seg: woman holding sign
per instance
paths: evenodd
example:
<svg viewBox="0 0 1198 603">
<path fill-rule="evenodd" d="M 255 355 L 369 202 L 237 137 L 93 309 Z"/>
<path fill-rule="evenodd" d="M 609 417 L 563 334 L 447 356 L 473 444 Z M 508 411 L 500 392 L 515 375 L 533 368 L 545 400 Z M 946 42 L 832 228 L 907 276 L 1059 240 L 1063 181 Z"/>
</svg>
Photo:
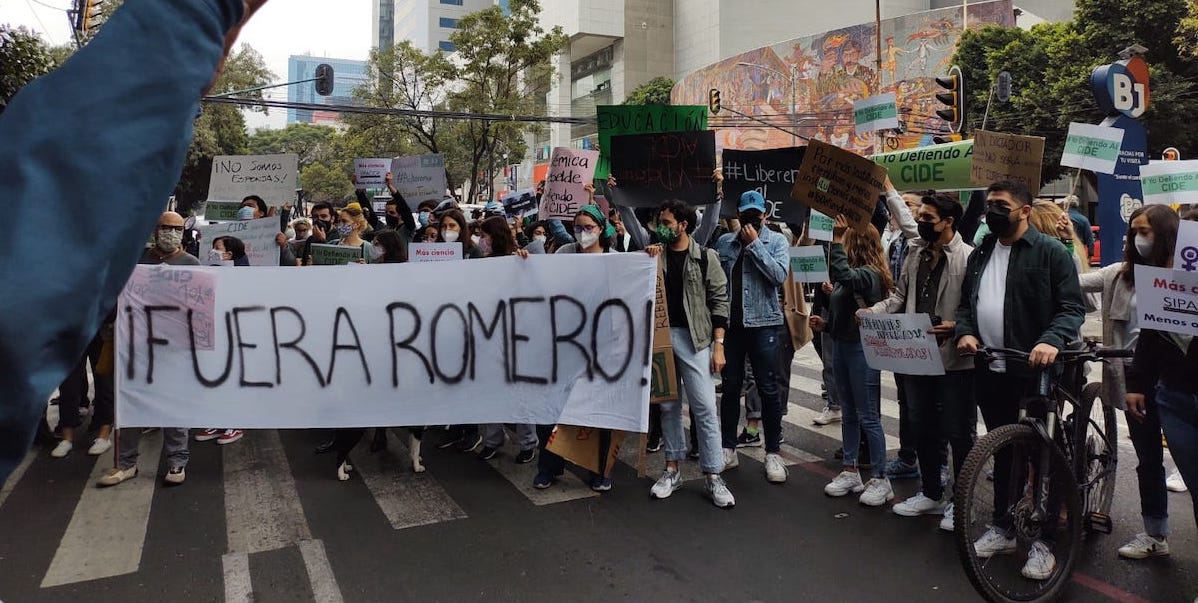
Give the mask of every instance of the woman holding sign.
<svg viewBox="0 0 1198 603">
<path fill-rule="evenodd" d="M 438 208 L 445 210 L 440 215 L 438 228 L 440 233 L 437 242 L 452 243 L 461 243 L 463 247 L 463 257 L 467 259 L 478 259 L 484 257 L 482 250 L 473 242 L 468 229 L 469 224 L 461 210 L 457 208 L 452 200 L 442 201 Z M 446 431 L 446 438 L 438 445 L 438 449 L 446 449 L 456 445 L 461 452 L 469 452 L 477 448 L 482 442 L 482 438 L 476 425 L 467 426 L 449 426 Z"/>
<path fill-rule="evenodd" d="M 874 225 L 867 225 L 865 230 L 850 228 L 844 215 L 836 215 L 834 224 L 833 240 L 829 250 L 829 275 L 834 287 L 829 303 L 829 317 L 826 324 L 818 317 L 811 318 L 815 330 L 826 328 L 832 338 L 835 384 L 839 391 L 842 408 L 843 471 L 824 488 L 827 495 L 838 497 L 861 492 L 860 503 L 879 507 L 895 497 L 890 482 L 885 476 L 886 442 L 880 416 L 880 372 L 867 366 L 856 318 L 857 310 L 874 304 L 887 297 L 894 284 L 881 245 L 881 237 Z M 868 438 L 872 478 L 864 484 L 857 468 L 860 439 L 863 430 Z"/>
</svg>

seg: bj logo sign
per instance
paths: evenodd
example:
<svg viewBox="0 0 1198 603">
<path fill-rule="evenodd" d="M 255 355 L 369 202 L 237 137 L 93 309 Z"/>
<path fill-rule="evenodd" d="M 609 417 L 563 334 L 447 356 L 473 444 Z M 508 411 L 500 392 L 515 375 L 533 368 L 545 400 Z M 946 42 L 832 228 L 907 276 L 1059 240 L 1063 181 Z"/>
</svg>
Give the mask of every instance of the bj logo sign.
<svg viewBox="0 0 1198 603">
<path fill-rule="evenodd" d="M 1138 118 L 1146 111 L 1150 98 L 1148 67 L 1145 61 L 1139 56 L 1100 67 L 1094 70 L 1091 76 L 1091 86 L 1102 110 L 1108 114 L 1121 113 L 1132 118 Z"/>
</svg>

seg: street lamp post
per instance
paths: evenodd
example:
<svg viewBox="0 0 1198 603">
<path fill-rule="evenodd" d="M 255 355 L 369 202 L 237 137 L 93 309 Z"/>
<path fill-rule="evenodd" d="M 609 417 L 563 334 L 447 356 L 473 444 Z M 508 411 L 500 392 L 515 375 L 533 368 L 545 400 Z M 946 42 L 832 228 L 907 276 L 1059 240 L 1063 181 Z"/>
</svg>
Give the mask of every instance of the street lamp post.
<svg viewBox="0 0 1198 603">
<path fill-rule="evenodd" d="M 760 69 L 777 74 L 785 78 L 789 77 L 791 92 L 791 105 L 790 110 L 792 142 L 792 146 L 797 146 L 797 135 L 794 130 L 798 127 L 795 119 L 797 108 L 797 75 L 794 67 L 790 65 L 790 73 L 788 74 L 780 70 L 764 65 L 753 63 L 743 62 L 739 62 L 735 65 Z"/>
</svg>

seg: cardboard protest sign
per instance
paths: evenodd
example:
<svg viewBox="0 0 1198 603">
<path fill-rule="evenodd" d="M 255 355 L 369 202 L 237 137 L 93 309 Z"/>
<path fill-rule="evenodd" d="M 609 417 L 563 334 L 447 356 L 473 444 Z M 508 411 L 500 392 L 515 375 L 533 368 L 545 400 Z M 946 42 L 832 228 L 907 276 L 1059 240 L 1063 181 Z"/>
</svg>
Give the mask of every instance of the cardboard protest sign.
<svg viewBox="0 0 1198 603">
<path fill-rule="evenodd" d="M 247 258 L 251 266 L 278 266 L 280 251 L 276 239 L 279 234 L 279 217 L 269 217 L 252 220 L 246 220 L 197 225 L 204 255 L 212 247 L 212 243 L 217 237 L 228 236 L 235 237 L 245 244 Z"/>
<path fill-rule="evenodd" d="M 1141 188 L 1144 204 L 1175 204 L 1198 203 L 1198 160 L 1189 160 L 1185 161 L 1155 161 L 1139 166 Z"/>
<path fill-rule="evenodd" d="M 435 262 L 459 260 L 464 258 L 464 251 L 461 243 L 418 243 L 414 242 L 409 245 L 409 262 Z"/>
<path fill-rule="evenodd" d="M 539 219 L 572 220 L 582 206 L 589 202 L 589 195 L 584 189 L 585 185 L 592 183 L 599 154 L 597 151 L 580 150 L 567 147 L 557 147 L 553 150 L 549 171 L 542 196 L 538 213 Z"/>
<path fill-rule="evenodd" d="M 387 172 L 391 171 L 392 158 L 357 158 L 354 166 L 355 174 L 355 180 L 358 188 L 382 188 L 386 186 L 385 177 Z"/>
<path fill-rule="evenodd" d="M 665 200 L 680 200 L 693 205 L 714 203 L 716 190 L 713 174 L 715 169 L 715 139 L 712 131 L 616 136 L 612 138 L 612 154 L 611 173 L 616 179 L 617 187 L 611 191 L 612 201 L 619 205 L 630 207 L 657 207 Z"/>
<path fill-rule="evenodd" d="M 505 213 L 510 216 L 521 216 L 537 208 L 535 189 L 521 189 L 504 196 L 502 200 L 505 209 Z"/>
<path fill-rule="evenodd" d="M 767 217 L 773 221 L 783 221 L 782 209 L 794 185 L 805 151 L 805 147 L 786 148 L 752 151 L 725 149 L 722 154 L 723 192 L 729 202 L 722 204 L 722 216 L 733 217 L 737 215 L 737 205 L 742 194 L 752 189 L 762 194 L 766 201 Z"/>
<path fill-rule="evenodd" d="M 939 347 L 934 335 L 929 332 L 932 327 L 929 314 L 863 314 L 860 323 L 860 333 L 867 363 L 870 368 L 908 375 L 944 375 L 945 371 Z"/>
<path fill-rule="evenodd" d="M 312 243 L 310 246 L 313 265 L 335 265 L 356 264 L 359 259 L 364 259 L 362 246 L 345 246 L 333 244 L 326 244 Z"/>
<path fill-rule="evenodd" d="M 874 155 L 870 158 L 886 169 L 893 186 L 900 192 L 933 189 L 940 191 L 966 190 L 978 188 L 971 180 L 974 140 L 967 140 Z"/>
<path fill-rule="evenodd" d="M 548 438 L 546 449 L 579 466 L 595 474 L 600 474 L 599 460 L 602 434 L 601 430 L 589 427 L 581 427 L 570 425 L 558 424 Z M 624 431 L 611 431 L 610 436 L 610 446 L 602 475 L 609 478 L 626 435 Z"/>
<path fill-rule="evenodd" d="M 854 102 L 854 121 L 857 134 L 861 135 L 879 130 L 899 128 L 898 111 L 895 93 L 890 92 L 859 100 Z"/>
<path fill-rule="evenodd" d="M 818 211 L 812 210 L 808 222 L 808 237 L 817 241 L 831 241 L 833 237 L 834 219 Z"/>
<path fill-rule="evenodd" d="M 165 337 L 181 341 L 192 336 L 197 350 L 213 350 L 215 343 L 215 295 L 219 274 L 213 269 L 201 270 L 197 269 L 181 270 L 168 265 L 155 265 L 146 269 L 135 271 L 126 284 L 124 293 L 133 303 L 146 307 L 169 307 L 180 308 L 179 312 L 165 312 L 155 316 L 155 329 Z"/>
<path fill-rule="evenodd" d="M 410 207 L 414 208 L 424 201 L 432 200 L 439 201 L 443 199 L 447 190 L 444 160 L 441 154 L 429 154 L 420 156 L 398 157 L 391 160 L 390 170 L 393 176 L 393 184 L 403 196 Z"/>
<path fill-rule="evenodd" d="M 272 155 L 217 156 L 213 160 L 207 200 L 224 201 L 240 201 L 248 195 L 256 195 L 263 198 L 269 205 L 279 205 L 295 200 L 298 180 L 298 154 L 276 154 Z"/>
<path fill-rule="evenodd" d="M 189 334 L 197 326 L 182 308 L 151 305 L 127 293 L 120 297 L 116 366 L 121 367 L 116 397 L 119 427 L 233 425 L 245 428 L 329 428 L 371 425 L 423 425 L 493 423 L 563 424 L 641 432 L 647 431 L 653 323 L 653 285 L 658 261 L 644 254 L 571 254 L 497 258 L 455 264 L 453 278 L 445 279 L 444 266 L 422 263 L 317 268 L 319 275 L 285 266 L 221 270 L 214 290 L 214 349 L 197 349 Z M 168 336 L 160 328 L 166 315 L 180 316 L 190 332 Z M 157 266 L 137 266 L 135 270 L 155 270 Z M 435 288 L 412 283 L 439 283 Z M 214 270 L 200 267 L 174 270 Z"/>
<path fill-rule="evenodd" d="M 1022 183 L 1027 186 L 1033 196 L 1037 195 L 1041 184 L 1040 180 L 1043 160 L 1045 141 L 1044 137 L 1025 136 L 979 130 L 975 132 L 971 181 L 976 185 L 983 187 L 1000 180 L 1010 180 Z"/>
<path fill-rule="evenodd" d="M 595 178 L 606 179 L 610 172 L 611 138 L 618 135 L 684 131 L 701 131 L 707 129 L 707 106 L 635 105 L 619 105 L 609 106 L 601 105 L 596 107 L 596 114 L 601 155 L 595 173 Z"/>
<path fill-rule="evenodd" d="M 790 265 L 794 281 L 801 283 L 821 283 L 830 281 L 828 271 L 827 259 L 821 246 L 789 247 Z"/>
<path fill-rule="evenodd" d="M 241 201 L 207 201 L 204 206 L 204 220 L 217 221 L 232 221 L 239 220 L 239 212 L 242 206 Z"/>
<path fill-rule="evenodd" d="M 791 199 L 830 216 L 843 214 L 854 228 L 863 229 L 869 224 L 880 194 L 884 187 L 887 170 L 868 159 L 851 152 L 817 140 L 811 140 L 801 165 L 797 182 L 791 193 Z M 800 210 L 793 203 L 784 208 L 784 215 Z"/>
<path fill-rule="evenodd" d="M 1171 332 L 1194 336 L 1198 336 L 1198 272 L 1190 272 L 1137 264 L 1135 268 L 1136 310 L 1138 314 L 1140 328 Z"/>
<path fill-rule="evenodd" d="M 1060 165 L 1107 174 L 1114 174 L 1116 168 L 1125 131 L 1120 128 L 1074 122 L 1070 124 Z"/>
<path fill-rule="evenodd" d="M 677 375 L 670 333 L 668 309 L 665 295 L 664 274 L 664 265 L 659 263 L 656 283 L 654 309 L 654 329 L 652 355 L 652 366 L 650 392 L 650 403 L 665 402 L 678 400 L 679 396 Z"/>
</svg>

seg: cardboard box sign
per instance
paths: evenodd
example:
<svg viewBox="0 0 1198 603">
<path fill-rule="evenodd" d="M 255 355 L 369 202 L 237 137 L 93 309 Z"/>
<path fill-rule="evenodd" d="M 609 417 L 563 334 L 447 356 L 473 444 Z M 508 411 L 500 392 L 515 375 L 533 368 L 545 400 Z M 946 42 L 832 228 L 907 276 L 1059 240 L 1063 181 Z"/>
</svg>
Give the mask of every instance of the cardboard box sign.
<svg viewBox="0 0 1198 603">
<path fill-rule="evenodd" d="M 664 255 L 658 265 L 654 313 L 654 332 L 652 350 L 652 368 L 650 394 L 650 402 L 654 403 L 675 401 L 679 399 L 678 382 L 670 335 L 669 317 L 666 302 L 664 282 Z"/>
<path fill-rule="evenodd" d="M 599 469 L 600 429 L 567 425 L 557 425 L 548 439 L 546 449 L 579 466 L 596 474 L 600 473 Z M 611 443 L 607 456 L 604 477 L 610 477 L 613 468 L 617 461 L 619 451 L 627 432 L 612 430 L 611 435 Z"/>
</svg>

